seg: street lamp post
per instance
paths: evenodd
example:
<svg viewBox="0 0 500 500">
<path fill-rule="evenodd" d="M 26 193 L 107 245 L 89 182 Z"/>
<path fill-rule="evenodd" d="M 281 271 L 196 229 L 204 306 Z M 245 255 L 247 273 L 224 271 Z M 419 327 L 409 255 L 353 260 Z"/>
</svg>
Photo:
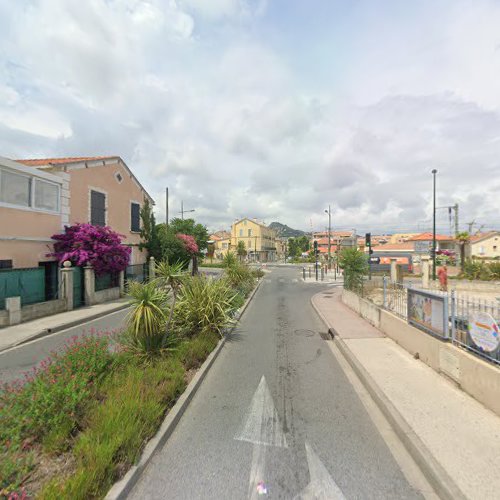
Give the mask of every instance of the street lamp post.
<svg viewBox="0 0 500 500">
<path fill-rule="evenodd" d="M 433 273 L 432 272 L 433 280 L 436 280 L 436 178 L 437 170 L 433 168 L 432 172 L 433 176 L 433 230 L 432 251 Z"/>
<path fill-rule="evenodd" d="M 179 212 L 181 215 L 181 220 L 184 220 L 184 214 L 187 213 L 195 212 L 195 209 L 188 210 L 184 210 L 183 200 L 182 202 L 181 200 L 181 211 Z"/>
<path fill-rule="evenodd" d="M 328 233 L 328 269 L 331 269 L 331 208 L 329 204 L 327 211 L 325 208 L 325 213 L 327 213 L 329 218 Z"/>
</svg>

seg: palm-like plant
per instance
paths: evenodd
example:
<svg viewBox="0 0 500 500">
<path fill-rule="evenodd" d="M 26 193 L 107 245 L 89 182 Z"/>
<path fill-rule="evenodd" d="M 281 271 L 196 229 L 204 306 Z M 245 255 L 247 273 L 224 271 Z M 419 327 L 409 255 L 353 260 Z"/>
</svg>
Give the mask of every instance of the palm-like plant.
<svg viewBox="0 0 500 500">
<path fill-rule="evenodd" d="M 126 343 L 128 347 L 143 354 L 149 355 L 160 350 L 163 345 L 163 330 L 166 319 L 166 309 L 168 296 L 165 290 L 157 287 L 153 282 L 142 283 L 131 281 L 128 287 L 128 294 L 132 308 L 127 319 L 128 327 L 126 339 Z"/>
<path fill-rule="evenodd" d="M 167 292 L 170 290 L 172 291 L 172 302 L 170 305 L 170 309 L 168 319 L 165 328 L 165 343 L 169 336 L 176 302 L 179 290 L 182 284 L 182 282 L 185 276 L 183 272 L 183 265 L 180 261 L 174 264 L 169 264 L 167 260 L 157 263 L 155 273 L 156 277 L 154 281 L 155 285 Z"/>
<path fill-rule="evenodd" d="M 465 248 L 466 244 L 470 241 L 470 234 L 467 232 L 461 232 L 456 235 L 456 239 L 459 243 L 460 247 L 460 256 L 461 268 L 461 272 L 464 273 L 465 269 Z"/>
<path fill-rule="evenodd" d="M 224 267 L 228 268 L 234 266 L 238 263 L 237 258 L 234 252 L 228 252 L 223 258 L 222 262 Z"/>
</svg>

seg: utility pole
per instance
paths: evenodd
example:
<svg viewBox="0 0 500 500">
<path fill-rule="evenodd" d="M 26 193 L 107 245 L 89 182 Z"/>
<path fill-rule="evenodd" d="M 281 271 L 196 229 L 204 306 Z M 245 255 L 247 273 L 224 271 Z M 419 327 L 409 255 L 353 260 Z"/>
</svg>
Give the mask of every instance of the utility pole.
<svg viewBox="0 0 500 500">
<path fill-rule="evenodd" d="M 437 170 L 433 168 L 432 172 L 433 176 L 433 229 L 432 252 L 433 272 L 432 274 L 434 282 L 436 279 L 436 178 Z"/>
<path fill-rule="evenodd" d="M 455 235 L 456 237 L 459 233 L 459 206 L 457 202 L 454 206 L 455 214 L 455 220 L 454 218 L 455 226 Z"/>
<path fill-rule="evenodd" d="M 167 186 L 166 191 L 166 226 L 168 230 L 169 220 L 169 189 Z"/>
<path fill-rule="evenodd" d="M 329 220 L 328 231 L 328 269 L 331 269 L 331 208 L 329 204 L 327 211 L 325 208 L 325 213 L 328 213 Z"/>
</svg>

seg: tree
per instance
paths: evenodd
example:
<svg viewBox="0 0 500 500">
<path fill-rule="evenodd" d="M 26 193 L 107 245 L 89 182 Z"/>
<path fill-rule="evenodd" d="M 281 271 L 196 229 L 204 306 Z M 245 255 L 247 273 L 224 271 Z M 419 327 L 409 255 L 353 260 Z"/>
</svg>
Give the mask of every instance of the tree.
<svg viewBox="0 0 500 500">
<path fill-rule="evenodd" d="M 48 255 L 55 257 L 61 263 L 67 260 L 71 261 L 75 266 L 92 266 L 96 275 L 99 276 L 108 273 L 116 273 L 125 270 L 129 262 L 131 252 L 131 248 L 121 243 L 121 236 L 109 227 L 78 223 L 72 226 L 66 226 L 63 234 L 56 234 L 52 236 L 54 242 L 54 252 Z"/>
<path fill-rule="evenodd" d="M 369 266 L 368 265 L 367 255 L 365 253 L 354 248 L 346 248 L 340 253 L 339 264 L 344 271 L 344 287 L 349 290 L 358 291 L 362 288 L 363 281 L 363 277 L 367 274 Z"/>
<path fill-rule="evenodd" d="M 201 251 L 207 249 L 209 237 L 207 227 L 199 223 L 196 224 L 194 219 L 185 219 L 175 218 L 171 220 L 169 226 L 169 230 L 176 234 L 180 233 L 193 236 L 195 238 L 198 249 L 198 255 L 201 256 Z"/>
<path fill-rule="evenodd" d="M 247 252 L 244 241 L 240 240 L 238 241 L 237 250 L 237 255 L 239 256 L 240 260 L 241 261 L 247 254 Z"/>
<path fill-rule="evenodd" d="M 142 240 L 139 246 L 140 250 L 146 249 L 148 257 L 153 257 L 157 260 L 161 260 L 161 247 L 160 240 L 158 236 L 158 228 L 156 224 L 155 217 L 148 199 L 144 198 L 144 203 L 140 211 L 140 215 L 142 223 L 140 235 Z"/>
<path fill-rule="evenodd" d="M 461 272 L 464 273 L 465 269 L 465 248 L 466 244 L 470 241 L 470 234 L 467 232 L 461 232 L 456 235 L 456 240 L 459 242 L 460 254 Z"/>
<path fill-rule="evenodd" d="M 171 226 L 167 229 L 165 224 L 159 224 L 157 227 L 161 251 L 160 254 L 160 260 L 166 261 L 171 263 L 176 262 L 181 262 L 185 268 L 193 257 L 198 255 L 199 249 L 194 236 L 174 232 L 176 229 Z"/>
<path fill-rule="evenodd" d="M 310 245 L 309 239 L 305 236 L 301 236 L 296 238 L 289 238 L 288 243 L 288 255 L 296 258 L 301 256 L 301 254 L 309 251 Z"/>
</svg>

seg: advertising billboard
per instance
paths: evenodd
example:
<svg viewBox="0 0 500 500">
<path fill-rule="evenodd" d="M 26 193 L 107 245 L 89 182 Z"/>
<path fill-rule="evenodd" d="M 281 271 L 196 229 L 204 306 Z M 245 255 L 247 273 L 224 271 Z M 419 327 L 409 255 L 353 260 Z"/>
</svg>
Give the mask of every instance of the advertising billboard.
<svg viewBox="0 0 500 500">
<path fill-rule="evenodd" d="M 448 338 L 449 334 L 448 321 L 448 302 L 446 296 L 440 295 L 425 291 L 416 289 L 408 289 L 408 322 L 412 325 L 428 333 L 444 338 Z"/>
</svg>

